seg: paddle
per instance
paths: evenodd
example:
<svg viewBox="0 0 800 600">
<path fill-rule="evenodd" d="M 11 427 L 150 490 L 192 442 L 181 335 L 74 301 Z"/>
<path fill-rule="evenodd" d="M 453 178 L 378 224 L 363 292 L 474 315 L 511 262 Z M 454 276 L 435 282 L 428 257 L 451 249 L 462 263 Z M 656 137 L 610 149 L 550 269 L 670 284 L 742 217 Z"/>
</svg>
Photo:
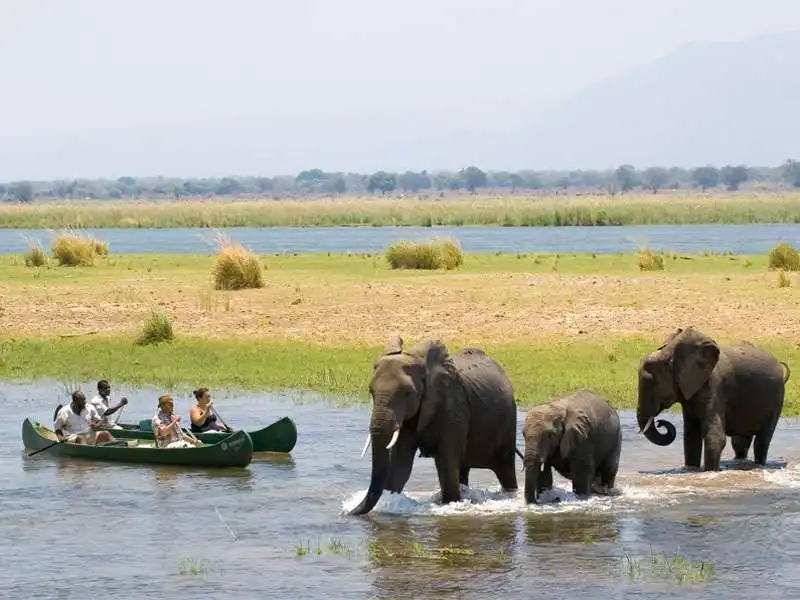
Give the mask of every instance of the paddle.
<svg viewBox="0 0 800 600">
<path fill-rule="evenodd" d="M 229 427 L 225 421 L 222 416 L 216 408 L 217 407 L 213 407 L 212 409 L 214 413 L 218 416 L 222 425 L 232 432 L 234 430 L 233 429 Z"/>
<path fill-rule="evenodd" d="M 61 404 L 59 404 L 56 408 L 53 414 L 53 422 L 55 422 L 57 418 L 58 413 L 61 409 L 64 406 Z"/>
<path fill-rule="evenodd" d="M 67 441 L 68 437 L 72 436 L 65 436 L 64 439 L 58 441 L 41 449 L 37 450 L 32 453 L 27 455 L 29 457 L 33 456 L 39 453 L 49 449 L 55 446 L 63 443 Z M 91 428 L 84 430 L 75 435 L 83 435 L 89 433 L 91 430 Z"/>
<path fill-rule="evenodd" d="M 181 427 L 181 431 L 188 435 L 188 436 L 197 442 L 202 443 L 199 439 L 192 434 L 187 428 L 186 428 Z"/>
</svg>

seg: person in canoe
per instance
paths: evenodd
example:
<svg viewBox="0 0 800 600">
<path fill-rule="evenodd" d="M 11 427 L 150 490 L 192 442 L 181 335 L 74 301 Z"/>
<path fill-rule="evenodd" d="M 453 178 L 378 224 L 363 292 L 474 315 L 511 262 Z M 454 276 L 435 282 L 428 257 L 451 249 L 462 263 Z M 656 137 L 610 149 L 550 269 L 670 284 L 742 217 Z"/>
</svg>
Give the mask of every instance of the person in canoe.
<svg viewBox="0 0 800 600">
<path fill-rule="evenodd" d="M 164 394 L 158 398 L 158 411 L 152 420 L 152 427 L 156 447 L 161 448 L 180 448 L 193 447 L 203 443 L 185 434 L 181 429 L 179 416 L 174 414 L 174 400 L 170 394 Z"/>
<path fill-rule="evenodd" d="M 73 443 L 85 445 L 95 445 L 99 442 L 114 442 L 115 440 L 108 431 L 95 431 L 101 424 L 101 416 L 93 406 L 86 403 L 85 395 L 80 391 L 73 391 L 71 403 L 60 408 L 55 419 L 54 429 L 58 439 Z"/>
<path fill-rule="evenodd" d="M 232 429 L 218 422 L 217 415 L 213 412 L 212 399 L 208 388 L 200 388 L 193 392 L 195 398 L 198 402 L 190 409 L 190 429 L 192 433 L 220 432 L 232 432 Z"/>
<path fill-rule="evenodd" d="M 102 422 L 103 426 L 120 429 L 121 427 L 115 423 L 119 417 L 119 415 L 112 421 L 109 417 L 123 408 L 128 402 L 127 398 L 123 397 L 118 404 L 113 407 L 109 406 L 110 402 L 111 386 L 107 380 L 101 380 L 97 382 L 98 394 L 91 399 L 90 403 L 97 411 L 102 418 Z"/>
</svg>

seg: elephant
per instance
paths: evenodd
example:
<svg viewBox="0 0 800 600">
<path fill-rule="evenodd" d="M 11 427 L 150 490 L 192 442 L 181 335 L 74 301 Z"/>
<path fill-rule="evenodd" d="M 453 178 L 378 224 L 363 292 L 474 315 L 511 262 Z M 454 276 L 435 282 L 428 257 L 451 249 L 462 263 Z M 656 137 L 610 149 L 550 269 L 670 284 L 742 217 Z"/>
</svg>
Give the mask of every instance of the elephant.
<svg viewBox="0 0 800 600">
<path fill-rule="evenodd" d="M 665 447 L 675 440 L 676 428 L 667 420 L 654 420 L 657 415 L 677 402 L 681 403 L 684 426 L 684 461 L 686 467 L 699 468 L 703 453 L 703 471 L 720 471 L 720 456 L 726 444 L 726 436 L 730 436 L 736 459 L 745 460 L 753 441 L 754 463 L 765 465 L 772 437 L 784 404 L 785 386 L 791 373 L 788 363 L 777 360 L 773 355 L 749 342 L 743 341 L 724 347 L 693 326 L 677 329 L 657 350 L 643 358 L 638 370 L 638 394 L 637 421 L 641 431 L 650 442 Z M 782 366 L 786 368 L 785 378 Z"/>
<path fill-rule="evenodd" d="M 619 416 L 615 408 L 604 398 L 591 390 L 581 389 L 571 394 L 553 399 L 549 403 L 535 407 L 528 411 L 523 428 L 525 444 L 524 462 L 525 476 L 524 496 L 527 504 L 536 503 L 541 493 L 552 488 L 552 467 L 563 477 L 571 480 L 573 492 L 579 497 L 589 497 L 593 491 L 606 496 L 615 485 L 621 451 L 622 436 Z"/>
<path fill-rule="evenodd" d="M 440 341 L 429 340 L 404 349 L 404 340 L 397 334 L 389 338 L 383 353 L 374 364 L 369 390 L 372 400 L 370 428 L 362 456 L 372 444 L 371 480 L 366 496 L 349 514 L 362 515 L 372 510 L 385 489 L 396 493 L 402 491 L 410 476 L 416 451 L 423 457 L 433 457 L 441 490 L 441 502 L 445 504 L 461 500 L 460 485 L 468 485 L 469 469 L 474 468 L 492 469 L 504 491 L 518 490 L 515 468 L 515 453 L 522 457 L 516 445 L 517 410 L 512 383 L 500 365 L 479 348 L 466 348 L 451 355 Z"/>
</svg>

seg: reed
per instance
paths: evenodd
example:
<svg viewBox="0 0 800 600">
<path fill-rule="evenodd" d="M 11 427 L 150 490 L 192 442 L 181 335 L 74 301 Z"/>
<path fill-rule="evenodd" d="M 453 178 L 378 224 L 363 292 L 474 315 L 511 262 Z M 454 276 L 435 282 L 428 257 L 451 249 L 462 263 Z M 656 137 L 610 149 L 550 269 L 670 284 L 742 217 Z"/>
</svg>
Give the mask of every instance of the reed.
<svg viewBox="0 0 800 600">
<path fill-rule="evenodd" d="M 285 200 L 217 198 L 213 200 L 130 202 L 37 203 L 0 206 L 0 228 L 110 228 L 244 227 L 391 226 L 593 226 L 616 225 L 725 223 L 800 223 L 800 193 L 792 191 L 779 193 L 744 193 L 727 195 L 691 193 L 669 193 L 628 195 L 612 197 L 604 195 L 572 196 L 494 195 L 396 199 L 367 197 L 319 198 Z"/>
<path fill-rule="evenodd" d="M 90 237 L 70 232 L 55 235 L 52 243 L 51 250 L 54 258 L 60 266 L 94 266 L 96 256 L 107 256 L 109 252 L 107 243 Z"/>
</svg>

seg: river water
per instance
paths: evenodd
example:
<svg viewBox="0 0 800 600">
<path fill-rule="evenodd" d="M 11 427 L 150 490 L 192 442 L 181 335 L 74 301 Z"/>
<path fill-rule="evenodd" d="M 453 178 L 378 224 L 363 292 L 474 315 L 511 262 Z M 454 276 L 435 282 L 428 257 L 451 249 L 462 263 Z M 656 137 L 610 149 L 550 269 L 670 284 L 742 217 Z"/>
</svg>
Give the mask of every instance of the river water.
<svg viewBox="0 0 800 600">
<path fill-rule="evenodd" d="M 220 230 L 257 253 L 308 252 L 382 252 L 390 242 L 402 239 L 419 240 L 434 236 L 456 236 L 465 252 L 529 252 L 598 253 L 632 252 L 644 246 L 659 250 L 680 252 L 729 251 L 738 254 L 765 254 L 781 240 L 800 245 L 800 224 L 745 224 L 741 225 L 681 225 L 590 227 L 404 227 L 235 228 Z M 86 233 L 108 242 L 112 253 L 212 253 L 216 251 L 215 230 L 196 228 L 174 229 L 86 229 Z M 0 254 L 21 253 L 27 250 L 30 238 L 36 239 L 45 249 L 49 247 L 53 234 L 46 230 L 0 229 Z"/>
<path fill-rule="evenodd" d="M 621 598 L 706 598 L 717 593 L 732 597 L 787 598 L 800 596 L 800 422 L 784 418 L 777 428 L 766 469 L 734 465 L 729 444 L 722 473 L 684 473 L 680 441 L 667 448 L 656 447 L 639 436 L 630 411 L 623 411 L 623 449 L 617 496 L 576 500 L 561 477 L 547 504 L 527 507 L 519 494 L 501 498 L 491 473 L 473 469 L 466 501 L 442 507 L 435 502 L 437 484 L 432 459 L 417 459 L 405 493 L 384 496 L 371 514 L 358 518 L 342 514 L 366 492 L 370 470 L 369 455 L 359 458 L 369 418 L 369 407 L 342 408 L 306 395 L 214 394 L 226 422 L 255 429 L 287 414 L 295 420 L 300 435 L 291 456 L 261 456 L 245 469 L 216 470 L 124 465 L 54 458 L 45 452 L 25 458 L 19 428 L 26 415 L 50 425 L 55 404 L 66 399 L 58 384 L 0 384 L 0 399 L 4 413 L 0 443 L 0 540 L 0 587 L 9 598 L 195 598 L 199 597 L 370 598 L 606 597 Z M 150 417 L 159 390 L 114 389 L 131 399 L 122 420 L 128 422 Z M 692 562 L 690 568 L 664 562 L 660 553 Z M 177 396 L 177 411 L 186 416 L 190 399 Z M 698 568 L 701 561 L 714 563 L 713 573 Z M 453 546 L 462 554 L 441 552 Z"/>
</svg>

